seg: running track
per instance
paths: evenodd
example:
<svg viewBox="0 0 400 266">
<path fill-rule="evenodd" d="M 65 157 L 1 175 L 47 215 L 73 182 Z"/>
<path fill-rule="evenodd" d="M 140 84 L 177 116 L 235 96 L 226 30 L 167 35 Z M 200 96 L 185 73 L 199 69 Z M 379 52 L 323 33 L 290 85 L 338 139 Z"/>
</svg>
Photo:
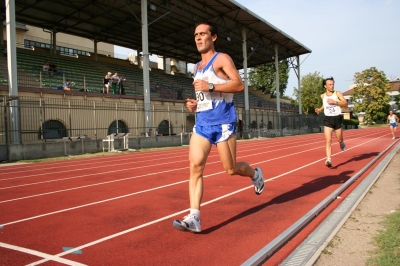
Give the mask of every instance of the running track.
<svg viewBox="0 0 400 266">
<path fill-rule="evenodd" d="M 256 196 L 249 178 L 235 176 L 231 177 L 224 173 L 215 146 L 211 151 L 205 171 L 205 190 L 201 212 L 203 232 L 199 234 L 181 232 L 172 228 L 172 220 L 185 216 L 188 206 L 188 147 L 106 156 L 41 163 L 21 164 L 0 167 L 0 265 L 240 265 L 284 231 L 386 148 L 399 139 L 392 140 L 388 128 L 375 128 L 344 131 L 347 149 L 342 153 L 337 142 L 333 142 L 333 168 L 325 167 L 325 141 L 322 133 L 280 138 L 239 141 L 237 156 L 239 161 L 244 160 L 255 166 L 262 166 L 267 186 L 262 195 Z M 287 257 L 290 253 L 369 172 L 367 172 L 339 199 L 334 202 L 299 234 L 267 261 L 264 265 L 276 265 Z"/>
</svg>

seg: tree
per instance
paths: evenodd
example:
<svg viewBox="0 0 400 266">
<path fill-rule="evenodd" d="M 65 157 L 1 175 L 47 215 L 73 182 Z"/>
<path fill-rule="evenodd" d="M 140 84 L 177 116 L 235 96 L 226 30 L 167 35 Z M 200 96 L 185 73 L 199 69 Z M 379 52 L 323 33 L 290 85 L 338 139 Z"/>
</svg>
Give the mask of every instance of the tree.
<svg viewBox="0 0 400 266">
<path fill-rule="evenodd" d="M 354 110 L 358 113 L 365 112 L 365 121 L 372 121 L 382 119 L 382 117 L 387 115 L 386 111 L 390 98 L 389 93 L 391 86 L 384 72 L 379 70 L 372 66 L 371 68 L 355 73 L 354 78 L 355 85 L 354 92 L 352 96 L 352 100 L 354 101 Z"/>
<path fill-rule="evenodd" d="M 263 94 L 270 93 L 272 98 L 275 94 L 276 88 L 275 77 L 276 73 L 275 68 L 275 62 L 271 62 L 256 67 L 250 70 L 249 75 L 249 81 L 253 86 L 255 91 L 261 89 L 263 92 Z M 289 71 L 288 62 L 286 59 L 278 62 L 279 72 L 279 88 L 280 96 L 283 96 L 287 86 L 289 75 Z"/>
<path fill-rule="evenodd" d="M 398 90 L 399 92 L 399 94 L 395 96 L 394 97 L 395 104 L 395 108 L 399 109 L 400 105 L 400 86 Z"/>
<path fill-rule="evenodd" d="M 303 113 L 307 115 L 311 113 L 311 114 L 315 114 L 315 108 L 318 108 L 322 106 L 322 100 L 320 96 L 325 90 L 322 84 L 323 78 L 319 72 L 309 73 L 301 78 L 301 95 L 302 109 Z M 298 94 L 298 88 L 294 88 L 293 98 L 294 96 L 298 105 L 298 101 L 299 103 Z"/>
</svg>

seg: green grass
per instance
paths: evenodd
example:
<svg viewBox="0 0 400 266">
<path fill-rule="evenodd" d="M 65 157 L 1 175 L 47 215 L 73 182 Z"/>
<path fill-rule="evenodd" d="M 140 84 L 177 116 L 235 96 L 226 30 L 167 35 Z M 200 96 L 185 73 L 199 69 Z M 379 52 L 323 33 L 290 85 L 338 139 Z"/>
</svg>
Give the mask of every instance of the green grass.
<svg viewBox="0 0 400 266">
<path fill-rule="evenodd" d="M 380 231 L 378 235 L 374 239 L 375 244 L 377 248 L 376 256 L 372 258 L 367 261 L 367 265 L 372 266 L 387 266 L 400 265 L 400 210 L 397 211 L 387 216 L 383 223 L 385 229 Z"/>
</svg>

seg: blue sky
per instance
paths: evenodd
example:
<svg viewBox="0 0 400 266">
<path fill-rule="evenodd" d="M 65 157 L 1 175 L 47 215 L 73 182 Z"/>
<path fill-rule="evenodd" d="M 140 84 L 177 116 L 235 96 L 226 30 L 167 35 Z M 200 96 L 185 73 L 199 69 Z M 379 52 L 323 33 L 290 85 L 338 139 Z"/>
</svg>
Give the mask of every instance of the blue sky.
<svg viewBox="0 0 400 266">
<path fill-rule="evenodd" d="M 335 89 L 344 92 L 353 84 L 354 73 L 362 71 L 371 67 L 375 67 L 379 70 L 384 72 L 388 78 L 400 77 L 400 36 L 399 32 L 400 20 L 400 1 L 396 0 L 301 0 L 238 0 L 236 1 L 313 51 L 308 57 L 304 55 L 300 57 L 301 64 L 300 68 L 301 76 L 317 71 L 325 77 L 333 76 L 335 80 Z M 286 95 L 292 96 L 294 87 L 298 87 L 296 74 L 291 69 Z"/>
<path fill-rule="evenodd" d="M 353 84 L 354 73 L 373 67 L 385 72 L 388 78 L 400 77 L 400 36 L 399 32 L 400 18 L 400 0 L 394 0 L 272 0 L 235 0 L 240 4 L 302 44 L 312 50 L 312 54 L 300 56 L 301 65 L 300 70 L 302 76 L 317 71 L 324 76 L 333 76 L 335 80 L 335 89 L 344 92 Z M 294 87 L 298 87 L 296 74 L 291 70 L 287 89 L 285 95 L 292 97 Z M 116 53 L 125 53 L 125 50 L 116 50 Z"/>
</svg>

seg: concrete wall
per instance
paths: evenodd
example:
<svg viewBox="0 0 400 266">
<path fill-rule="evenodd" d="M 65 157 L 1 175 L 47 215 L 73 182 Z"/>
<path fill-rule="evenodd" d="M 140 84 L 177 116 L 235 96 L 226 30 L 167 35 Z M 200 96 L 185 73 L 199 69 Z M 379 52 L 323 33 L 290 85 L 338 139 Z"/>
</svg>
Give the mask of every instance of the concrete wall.
<svg viewBox="0 0 400 266">
<path fill-rule="evenodd" d="M 78 155 L 84 153 L 90 153 L 103 152 L 103 146 L 105 152 L 107 152 L 108 144 L 101 139 L 96 140 L 86 139 L 81 140 L 45 142 L 24 144 L 11 144 L 9 148 L 10 150 L 10 156 L 9 161 L 37 159 L 48 158 L 72 155 Z M 128 149 L 155 148 L 188 145 L 190 138 L 190 134 L 182 134 L 182 135 L 136 138 L 128 138 Z M 114 150 L 120 150 L 124 148 L 123 138 L 114 139 Z M 5 144 L 0 147 L 0 157 L 7 153 Z"/>
</svg>

